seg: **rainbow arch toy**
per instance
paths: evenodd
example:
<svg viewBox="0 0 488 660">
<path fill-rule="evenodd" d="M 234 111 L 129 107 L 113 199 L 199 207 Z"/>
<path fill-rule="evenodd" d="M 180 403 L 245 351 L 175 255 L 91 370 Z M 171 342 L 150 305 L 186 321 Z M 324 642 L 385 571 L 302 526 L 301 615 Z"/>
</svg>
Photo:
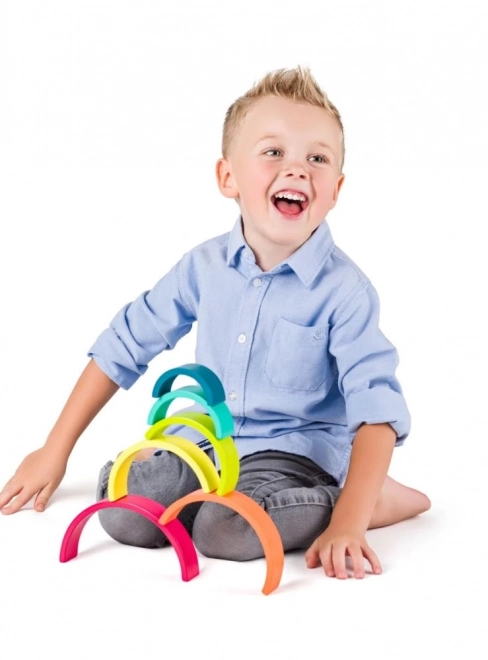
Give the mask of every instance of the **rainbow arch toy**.
<svg viewBox="0 0 488 660">
<path fill-rule="evenodd" d="M 225 394 L 222 384 L 214 372 L 201 364 L 187 364 L 166 372 L 156 381 L 152 394 L 157 399 L 149 413 L 148 422 L 152 426 L 145 432 L 145 439 L 129 447 L 118 456 L 112 467 L 109 477 L 107 498 L 88 507 L 75 517 L 64 534 L 60 552 L 60 562 L 67 562 L 77 556 L 80 536 L 88 520 L 98 511 L 108 508 L 122 508 L 141 514 L 163 531 L 176 552 L 179 560 L 182 580 L 187 582 L 200 574 L 196 549 L 190 536 L 177 517 L 184 507 L 193 502 L 211 501 L 229 507 L 245 518 L 253 528 L 262 544 L 266 563 L 266 576 L 262 592 L 267 596 L 279 586 L 284 566 L 284 550 L 278 531 L 268 514 L 251 498 L 235 490 L 239 476 L 239 457 L 232 437 L 234 430 L 233 419 L 225 400 Z M 149 498 L 128 493 L 128 474 L 135 455 L 145 447 L 160 448 L 175 453 L 194 470 L 201 487 L 166 507 Z M 220 474 L 206 453 L 192 442 L 181 437 L 163 434 L 168 427 L 176 424 L 190 426 L 210 441 L 220 461 Z M 186 398 L 198 403 L 207 413 L 181 412 L 166 418 L 170 404 L 178 398 Z M 173 389 L 174 382 L 179 375 L 190 376 L 197 384 Z"/>
</svg>

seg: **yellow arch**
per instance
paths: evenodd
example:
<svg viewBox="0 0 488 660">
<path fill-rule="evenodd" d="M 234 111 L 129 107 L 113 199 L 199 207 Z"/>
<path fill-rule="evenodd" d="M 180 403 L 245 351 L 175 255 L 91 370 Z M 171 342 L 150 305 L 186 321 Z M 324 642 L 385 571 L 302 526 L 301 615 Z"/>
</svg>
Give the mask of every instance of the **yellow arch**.
<svg viewBox="0 0 488 660">
<path fill-rule="evenodd" d="M 169 427 L 173 425 L 181 425 L 188 426 L 196 430 L 209 440 L 213 447 L 219 459 L 220 467 L 220 477 L 217 489 L 217 495 L 223 495 L 235 489 L 239 476 L 239 459 L 237 449 L 231 436 L 221 439 L 217 439 L 215 435 L 215 425 L 212 419 L 206 414 L 194 412 L 185 412 L 159 421 L 149 428 L 145 435 L 146 438 L 151 441 L 164 435 L 164 431 Z"/>
<path fill-rule="evenodd" d="M 263 547 L 267 569 L 266 579 L 262 591 L 266 596 L 279 586 L 284 566 L 284 549 L 278 530 L 267 512 L 259 506 L 259 504 L 246 495 L 237 491 L 233 491 L 223 496 L 219 496 L 214 492 L 206 493 L 202 490 L 197 490 L 181 498 L 168 507 L 158 521 L 164 525 L 176 518 L 183 508 L 191 503 L 206 501 L 218 503 L 233 509 L 247 520 L 256 533 Z"/>
<path fill-rule="evenodd" d="M 217 489 L 219 481 L 219 475 L 214 465 L 208 456 L 202 450 L 189 440 L 176 436 L 167 436 L 149 441 L 145 440 L 131 446 L 119 455 L 113 465 L 110 473 L 108 485 L 108 501 L 115 501 L 128 494 L 127 486 L 129 470 L 135 456 L 141 449 L 157 447 L 174 453 L 186 462 L 194 471 L 204 492 L 211 492 Z"/>
</svg>

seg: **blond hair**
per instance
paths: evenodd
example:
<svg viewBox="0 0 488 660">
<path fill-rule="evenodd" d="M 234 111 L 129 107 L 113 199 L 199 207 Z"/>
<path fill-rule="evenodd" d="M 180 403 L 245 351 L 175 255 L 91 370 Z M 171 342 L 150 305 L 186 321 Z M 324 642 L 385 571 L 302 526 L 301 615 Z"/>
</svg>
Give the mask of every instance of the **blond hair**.
<svg viewBox="0 0 488 660">
<path fill-rule="evenodd" d="M 222 143 L 222 154 L 224 158 L 228 157 L 233 140 L 244 119 L 253 105 L 260 99 L 269 96 L 281 97 L 301 103 L 305 103 L 322 108 L 337 121 L 341 132 L 341 144 L 342 150 L 340 166 L 342 171 L 345 153 L 344 142 L 344 131 L 340 115 L 337 109 L 324 92 L 313 77 L 308 67 L 298 66 L 294 69 L 279 69 L 268 73 L 247 92 L 236 100 L 229 108 L 226 114 L 223 128 Z"/>
</svg>

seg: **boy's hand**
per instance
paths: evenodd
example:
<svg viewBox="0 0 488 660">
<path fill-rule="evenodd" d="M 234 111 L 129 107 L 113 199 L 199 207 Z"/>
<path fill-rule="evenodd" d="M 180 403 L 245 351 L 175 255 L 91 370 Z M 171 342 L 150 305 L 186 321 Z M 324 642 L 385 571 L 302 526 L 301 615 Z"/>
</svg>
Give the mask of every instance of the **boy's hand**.
<svg viewBox="0 0 488 660">
<path fill-rule="evenodd" d="M 40 512 L 44 510 L 48 501 L 61 482 L 66 472 L 67 461 L 59 456 L 53 449 L 43 447 L 26 456 L 18 468 L 14 476 L 7 483 L 0 494 L 0 509 L 2 514 L 11 514 L 16 512 L 28 502 L 33 496 L 37 494 L 35 501 L 35 510 Z"/>
<path fill-rule="evenodd" d="M 374 573 L 379 575 L 382 571 L 381 565 L 376 555 L 366 542 L 364 534 L 355 530 L 335 529 L 329 526 L 316 540 L 307 551 L 305 557 L 308 569 L 322 565 L 327 576 L 342 579 L 348 578 L 346 566 L 346 556 L 350 556 L 352 560 L 354 578 L 363 578 L 365 574 L 363 557 L 368 560 Z"/>
</svg>

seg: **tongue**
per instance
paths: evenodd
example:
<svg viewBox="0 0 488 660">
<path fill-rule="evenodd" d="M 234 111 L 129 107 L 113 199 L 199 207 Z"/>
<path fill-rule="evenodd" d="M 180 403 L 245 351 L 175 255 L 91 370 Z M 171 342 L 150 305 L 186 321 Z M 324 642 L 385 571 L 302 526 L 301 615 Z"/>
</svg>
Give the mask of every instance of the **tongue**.
<svg viewBox="0 0 488 660">
<path fill-rule="evenodd" d="M 296 215 L 300 213 L 302 209 L 300 204 L 296 202 L 288 202 L 281 199 L 276 201 L 276 206 L 281 213 L 289 215 Z"/>
</svg>

